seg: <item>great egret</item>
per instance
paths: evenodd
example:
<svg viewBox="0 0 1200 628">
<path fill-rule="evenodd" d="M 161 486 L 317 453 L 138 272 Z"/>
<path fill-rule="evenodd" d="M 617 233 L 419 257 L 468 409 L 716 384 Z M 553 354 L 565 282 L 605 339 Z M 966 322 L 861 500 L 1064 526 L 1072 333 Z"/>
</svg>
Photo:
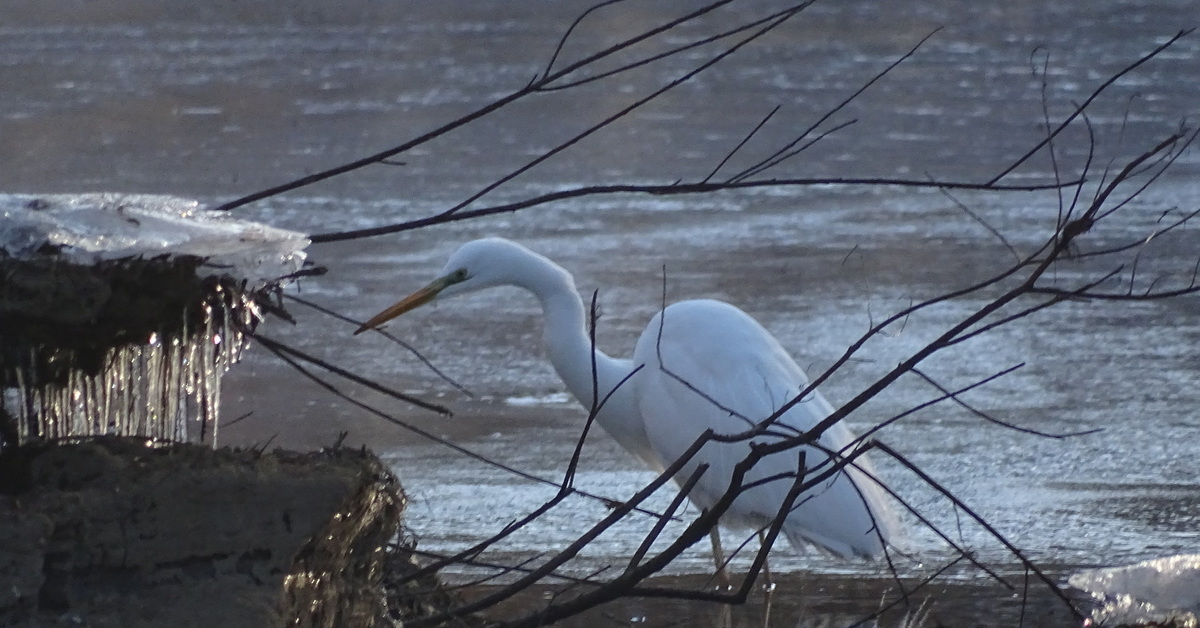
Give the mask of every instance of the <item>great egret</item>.
<svg viewBox="0 0 1200 628">
<path fill-rule="evenodd" d="M 600 400 L 609 395 L 595 421 L 620 444 L 658 471 L 679 458 L 704 431 L 711 428 L 716 434 L 739 434 L 768 417 L 808 385 L 807 376 L 770 333 L 751 317 L 731 304 L 713 300 L 691 300 L 674 303 L 655 316 L 639 338 L 631 360 L 612 358 L 596 350 L 593 380 L 592 345 L 585 326 L 585 309 L 571 274 L 547 258 L 513 242 L 495 237 L 466 242 L 453 254 L 437 279 L 369 320 L 355 333 L 360 333 L 440 297 L 447 297 L 507 284 L 529 290 L 540 302 L 545 320 L 543 339 L 551 363 L 573 395 L 588 409 L 593 405 L 593 381 Z M 840 557 L 878 557 L 895 528 L 878 485 L 866 476 L 874 473 L 869 461 L 860 456 L 854 464 L 800 495 L 781 530 L 795 548 L 811 544 Z M 722 524 L 763 529 L 776 515 L 794 483 L 799 457 L 794 449 L 764 457 L 745 478 L 744 484 L 764 481 L 741 494 L 721 519 Z M 701 462 L 710 466 L 687 496 L 702 509 L 714 504 L 728 488 L 733 468 L 751 452 L 749 442 L 707 443 L 677 477 L 689 478 Z M 811 428 L 833 410 L 826 400 L 816 391 L 782 415 L 769 433 L 755 438 L 759 443 L 779 439 L 783 431 L 795 436 Z M 817 447 L 803 447 L 807 469 L 830 469 L 830 451 L 850 453 L 854 436 L 840 422 L 824 432 Z M 719 561 L 719 537 L 714 532 L 714 556 Z"/>
</svg>

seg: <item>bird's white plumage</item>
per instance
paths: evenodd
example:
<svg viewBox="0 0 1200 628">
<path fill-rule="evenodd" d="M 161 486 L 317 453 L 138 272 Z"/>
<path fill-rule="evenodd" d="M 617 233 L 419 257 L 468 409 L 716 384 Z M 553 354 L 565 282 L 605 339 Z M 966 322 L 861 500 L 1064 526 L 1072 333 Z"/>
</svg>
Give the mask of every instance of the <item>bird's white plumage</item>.
<svg viewBox="0 0 1200 628">
<path fill-rule="evenodd" d="M 651 445 L 664 461 L 677 460 L 707 428 L 720 436 L 743 433 L 770 417 L 808 385 L 808 378 L 780 344 L 755 320 L 733 305 L 713 300 L 690 300 L 670 305 L 650 322 L 634 349 L 634 363 L 647 365 L 633 378 L 633 391 Z M 891 528 L 875 483 L 864 475 L 873 471 L 864 459 L 861 470 L 850 467 L 803 494 L 785 520 L 783 531 L 794 545 L 809 542 L 840 556 L 875 556 L 883 549 L 874 530 L 878 520 L 886 532 Z M 708 442 L 678 476 L 687 479 L 701 462 L 710 466 L 688 496 L 700 507 L 712 506 L 727 490 L 736 465 L 750 454 L 750 441 L 726 443 Z M 745 485 L 798 470 L 800 450 L 813 476 L 831 468 L 828 451 L 849 451 L 854 436 L 840 422 L 827 430 L 819 440 L 821 447 L 806 446 L 766 456 L 745 475 Z M 727 512 L 724 523 L 764 528 L 778 513 L 793 484 L 792 478 L 780 478 L 747 490 Z M 830 414 L 832 408 L 819 393 L 811 393 L 775 420 L 767 435 L 755 437 L 754 442 L 771 442 L 805 433 Z"/>
<path fill-rule="evenodd" d="M 719 434 L 737 434 L 768 418 L 809 384 L 805 374 L 776 340 L 751 317 L 732 305 L 712 300 L 690 300 L 670 305 L 650 322 L 637 343 L 632 360 L 614 359 L 597 350 L 594 354 L 585 326 L 585 309 L 570 274 L 550 260 L 506 239 L 491 238 L 465 243 L 450 258 L 438 280 L 363 325 L 369 328 L 438 296 L 444 297 L 507 284 L 527 289 L 540 300 L 545 320 L 543 335 L 548 357 L 570 390 L 586 408 L 596 399 L 607 399 L 597 414 L 597 421 L 619 444 L 659 470 L 678 458 L 708 428 Z M 878 556 L 895 531 L 880 489 L 868 476 L 875 472 L 863 456 L 844 471 L 802 494 L 785 520 L 783 532 L 794 545 L 812 544 L 839 556 Z M 765 457 L 748 473 L 747 482 L 778 476 L 775 480 L 748 490 L 736 500 L 721 521 L 726 524 L 763 527 L 775 516 L 794 482 L 800 448 Z M 707 444 L 677 478 L 687 478 L 700 462 L 710 467 L 688 496 L 701 508 L 713 504 L 728 488 L 732 470 L 750 452 L 748 442 Z M 805 432 L 831 413 L 831 407 L 819 393 L 813 393 L 781 416 L 768 434 L 757 436 L 756 441 L 769 441 Z M 830 468 L 829 451 L 848 453 L 854 437 L 840 422 L 823 433 L 817 447 L 802 447 L 810 474 Z"/>
</svg>

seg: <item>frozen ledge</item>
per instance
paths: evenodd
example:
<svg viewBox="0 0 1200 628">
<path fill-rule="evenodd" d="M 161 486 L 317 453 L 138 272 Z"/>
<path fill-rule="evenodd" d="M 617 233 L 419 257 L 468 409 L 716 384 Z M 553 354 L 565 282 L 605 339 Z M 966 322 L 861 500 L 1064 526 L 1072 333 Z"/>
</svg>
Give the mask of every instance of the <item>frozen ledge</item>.
<svg viewBox="0 0 1200 628">
<path fill-rule="evenodd" d="M 196 200 L 164 195 L 105 193 L 82 194 L 0 194 L 0 250 L 13 259 L 28 260 L 51 254 L 71 263 L 85 265 L 120 259 L 186 256 L 205 259 L 202 271 L 210 275 L 228 275 L 247 282 L 249 290 L 299 271 L 305 257 L 303 250 L 310 242 L 305 234 L 233 218 L 229 213 L 206 211 Z"/>
</svg>

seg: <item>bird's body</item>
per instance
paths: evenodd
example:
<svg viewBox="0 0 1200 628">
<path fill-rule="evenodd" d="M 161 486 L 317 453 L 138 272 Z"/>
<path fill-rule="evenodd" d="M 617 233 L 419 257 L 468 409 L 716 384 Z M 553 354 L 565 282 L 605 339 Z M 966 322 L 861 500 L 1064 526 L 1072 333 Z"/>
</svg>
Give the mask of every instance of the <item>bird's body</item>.
<svg viewBox="0 0 1200 628">
<path fill-rule="evenodd" d="M 548 357 L 566 385 L 586 409 L 602 400 L 595 421 L 620 444 L 659 471 L 678 459 L 706 429 L 720 435 L 740 434 L 770 417 L 808 386 L 808 378 L 780 344 L 755 320 L 733 305 L 713 300 L 690 300 L 672 304 L 656 315 L 639 338 L 631 360 L 615 359 L 595 350 L 586 331 L 586 311 L 570 274 L 548 259 L 507 240 L 492 238 L 465 243 L 451 258 L 438 280 L 372 319 L 359 330 L 370 328 L 435 298 L 501 285 L 516 285 L 536 295 L 546 318 L 543 334 Z M 868 460 L 863 457 L 799 496 L 781 529 L 794 546 L 811 544 L 838 556 L 878 556 L 892 533 L 892 521 Z M 722 517 L 722 524 L 762 529 L 775 517 L 793 485 L 802 450 L 809 475 L 831 469 L 829 452 L 851 453 L 853 436 L 840 422 L 825 430 L 816 446 L 805 446 L 766 456 L 745 477 L 744 484 L 766 480 L 742 493 Z M 702 509 L 711 506 L 727 491 L 734 466 L 750 454 L 749 441 L 707 444 L 675 477 L 688 478 L 701 462 L 709 466 L 687 496 Z M 831 406 L 814 391 L 777 418 L 766 433 L 754 437 L 754 442 L 770 442 L 804 433 L 830 414 Z"/>
<path fill-rule="evenodd" d="M 781 345 L 755 320 L 733 305 L 713 300 L 691 300 L 672 304 L 659 313 L 642 333 L 634 352 L 634 363 L 647 365 L 633 377 L 635 395 L 650 443 L 663 461 L 675 461 L 706 428 L 719 435 L 742 433 L 770 417 L 809 386 L 807 377 Z M 807 543 L 842 557 L 879 555 L 892 527 L 879 486 L 865 475 L 875 473 L 868 460 L 861 460 L 802 494 L 781 529 L 795 548 Z M 766 456 L 746 474 L 744 485 L 782 474 L 793 474 L 749 489 L 734 502 L 722 519 L 723 524 L 764 529 L 777 515 L 792 486 L 799 462 L 798 451 L 803 451 L 809 475 L 813 476 L 832 469 L 829 452 L 851 453 L 854 435 L 840 421 L 824 431 L 818 442 L 821 447 L 803 446 Z M 710 467 L 688 495 L 701 508 L 716 502 L 727 489 L 735 465 L 750 455 L 750 441 L 706 444 L 678 476 L 687 478 L 701 460 Z M 813 391 L 777 418 L 766 435 L 753 438 L 754 442 L 770 442 L 804 434 L 833 411 L 822 395 Z M 699 342 L 695 339 L 716 339 L 720 342 Z"/>
</svg>

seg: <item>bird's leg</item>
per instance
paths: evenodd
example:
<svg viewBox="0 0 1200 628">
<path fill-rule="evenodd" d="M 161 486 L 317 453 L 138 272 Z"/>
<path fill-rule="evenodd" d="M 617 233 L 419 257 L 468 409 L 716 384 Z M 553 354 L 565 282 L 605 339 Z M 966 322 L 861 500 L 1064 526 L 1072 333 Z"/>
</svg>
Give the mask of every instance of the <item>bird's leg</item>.
<svg viewBox="0 0 1200 628">
<path fill-rule="evenodd" d="M 761 624 L 762 628 L 770 628 L 771 624 L 771 614 L 773 598 L 772 590 L 764 590 L 764 596 L 762 620 Z"/>
<path fill-rule="evenodd" d="M 718 526 L 714 526 L 710 531 L 710 537 L 712 545 L 712 550 L 716 571 L 716 575 L 720 587 L 727 590 L 731 588 L 731 581 L 725 566 L 725 558 L 722 549 Z"/>
<path fill-rule="evenodd" d="M 731 608 L 731 604 L 720 604 L 720 610 L 713 616 L 713 620 L 712 624 L 713 628 L 733 628 Z"/>
<path fill-rule="evenodd" d="M 774 590 L 775 586 L 772 579 L 769 567 L 769 559 L 765 559 L 762 566 L 763 588 L 768 594 Z M 766 543 L 765 534 L 761 529 L 758 534 L 760 545 L 765 550 Z"/>
<path fill-rule="evenodd" d="M 763 604 L 763 618 L 762 627 L 766 628 L 770 626 L 770 618 L 773 599 L 773 592 L 775 589 L 775 585 L 772 581 L 768 558 L 763 560 L 762 571 L 763 580 L 762 589 L 764 597 Z M 761 548 L 765 551 L 766 547 L 765 534 L 761 529 L 758 533 Z"/>
</svg>

